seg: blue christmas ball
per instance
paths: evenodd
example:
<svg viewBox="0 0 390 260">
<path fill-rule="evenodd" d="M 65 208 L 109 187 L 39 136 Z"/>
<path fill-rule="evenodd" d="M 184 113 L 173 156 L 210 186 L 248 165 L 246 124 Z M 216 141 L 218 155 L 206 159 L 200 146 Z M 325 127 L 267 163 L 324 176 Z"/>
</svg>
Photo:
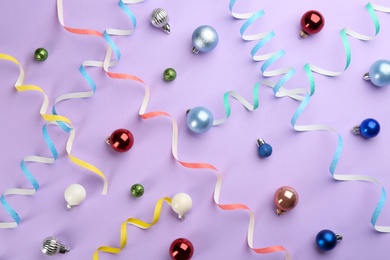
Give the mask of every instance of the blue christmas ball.
<svg viewBox="0 0 390 260">
<path fill-rule="evenodd" d="M 378 60 L 372 64 L 369 70 L 369 77 L 372 83 L 377 86 L 382 87 L 386 87 L 384 86 L 390 85 L 390 61 L 386 60 Z"/>
<path fill-rule="evenodd" d="M 378 135 L 380 131 L 380 125 L 378 121 L 374 119 L 370 118 L 363 120 L 361 124 L 360 125 L 360 131 L 362 136 L 366 138 L 372 138 Z"/>
<path fill-rule="evenodd" d="M 187 114 L 186 122 L 189 129 L 193 132 L 199 134 L 203 133 L 207 131 L 212 127 L 213 123 L 214 120 L 213 115 L 207 108 L 203 107 L 199 106 L 201 107 L 196 107 L 190 110 Z"/>
<path fill-rule="evenodd" d="M 209 52 L 215 48 L 217 46 L 219 38 L 217 33 L 215 29 L 212 27 L 207 25 L 203 25 L 195 29 L 192 35 L 193 50 L 193 53 L 204 52 Z"/>
<path fill-rule="evenodd" d="M 268 157 L 272 154 L 272 146 L 266 143 L 259 145 L 258 148 L 258 152 L 259 156 L 263 158 Z"/>
<path fill-rule="evenodd" d="M 329 251 L 335 248 L 337 244 L 338 241 L 341 240 L 341 236 L 337 236 L 333 231 L 325 229 L 319 232 L 316 237 L 316 243 L 319 249 L 326 251 Z"/>
</svg>

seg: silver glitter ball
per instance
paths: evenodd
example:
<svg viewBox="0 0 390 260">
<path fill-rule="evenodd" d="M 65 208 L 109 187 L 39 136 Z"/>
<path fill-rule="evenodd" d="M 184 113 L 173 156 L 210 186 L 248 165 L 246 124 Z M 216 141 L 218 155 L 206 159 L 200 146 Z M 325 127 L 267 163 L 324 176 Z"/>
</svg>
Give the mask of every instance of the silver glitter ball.
<svg viewBox="0 0 390 260">
<path fill-rule="evenodd" d="M 193 46 L 192 51 L 193 54 L 196 54 L 200 52 L 208 52 L 212 50 L 217 46 L 218 42 L 218 35 L 216 31 L 213 27 L 207 25 L 203 25 L 195 29 L 192 35 L 192 42 Z"/>
<path fill-rule="evenodd" d="M 61 244 L 59 240 L 52 236 L 45 238 L 43 241 L 41 249 L 42 253 L 48 256 L 51 256 L 59 253 L 60 254 L 64 254 L 70 251 L 66 246 Z"/>
<path fill-rule="evenodd" d="M 170 31 L 169 18 L 168 14 L 164 9 L 160 8 L 155 8 L 150 15 L 150 20 L 154 27 L 161 28 L 164 32 L 169 33 L 170 33 Z"/>
</svg>

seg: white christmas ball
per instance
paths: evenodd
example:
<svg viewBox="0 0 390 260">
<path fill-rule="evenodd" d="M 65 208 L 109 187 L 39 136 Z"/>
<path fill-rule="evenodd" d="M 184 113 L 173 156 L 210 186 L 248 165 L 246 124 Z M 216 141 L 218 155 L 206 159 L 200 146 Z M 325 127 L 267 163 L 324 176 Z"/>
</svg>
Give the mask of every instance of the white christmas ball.
<svg viewBox="0 0 390 260">
<path fill-rule="evenodd" d="M 64 195 L 66 202 L 67 200 L 68 206 L 68 207 L 72 208 L 70 207 L 76 206 L 82 203 L 86 198 L 86 191 L 84 187 L 82 185 L 78 184 L 72 184 L 66 188 Z"/>
<path fill-rule="evenodd" d="M 171 201 L 171 206 L 174 212 L 178 214 L 180 218 L 181 217 L 185 217 L 184 216 L 192 207 L 192 200 L 190 196 L 188 194 L 184 193 L 179 193 L 174 196 L 173 197 Z"/>
</svg>

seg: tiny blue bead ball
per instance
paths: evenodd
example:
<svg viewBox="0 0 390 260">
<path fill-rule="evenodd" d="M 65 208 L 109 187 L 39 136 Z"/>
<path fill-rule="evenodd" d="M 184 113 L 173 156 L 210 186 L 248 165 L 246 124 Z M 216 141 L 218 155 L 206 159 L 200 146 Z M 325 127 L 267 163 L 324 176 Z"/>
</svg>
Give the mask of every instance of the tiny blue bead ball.
<svg viewBox="0 0 390 260">
<path fill-rule="evenodd" d="M 272 154 L 272 146 L 266 143 L 263 144 L 259 146 L 258 147 L 258 152 L 259 156 L 263 158 L 268 157 Z"/>
<path fill-rule="evenodd" d="M 213 115 L 207 108 L 203 107 L 195 107 L 188 112 L 186 120 L 188 128 L 193 132 L 199 134 L 203 133 L 207 131 L 212 127 L 213 123 L 214 120 Z"/>
<path fill-rule="evenodd" d="M 217 33 L 215 29 L 213 27 L 206 25 L 202 25 L 195 29 L 192 35 L 192 42 L 194 47 L 200 52 L 209 52 L 215 48 L 217 46 L 219 38 Z"/>
<path fill-rule="evenodd" d="M 316 237 L 316 243 L 320 250 L 329 251 L 335 248 L 337 244 L 337 237 L 335 233 L 333 231 L 329 230 L 323 230 L 319 232 Z"/>
<path fill-rule="evenodd" d="M 378 121 L 374 119 L 370 118 L 363 120 L 361 124 L 360 125 L 360 131 L 362 136 L 366 138 L 372 138 L 378 135 L 380 131 L 380 125 Z"/>
<path fill-rule="evenodd" d="M 371 82 L 375 85 L 379 87 L 384 87 L 388 85 L 390 85 L 390 61 L 386 60 L 378 60 L 372 64 L 369 70 L 369 75 Z"/>
</svg>

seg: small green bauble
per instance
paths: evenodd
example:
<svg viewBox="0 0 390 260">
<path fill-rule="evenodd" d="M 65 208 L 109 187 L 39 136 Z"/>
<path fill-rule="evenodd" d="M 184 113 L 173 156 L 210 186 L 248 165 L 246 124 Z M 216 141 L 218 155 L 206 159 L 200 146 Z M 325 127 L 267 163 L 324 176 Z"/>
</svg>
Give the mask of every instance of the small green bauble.
<svg viewBox="0 0 390 260">
<path fill-rule="evenodd" d="M 143 195 L 144 191 L 144 187 L 140 184 L 134 184 L 131 188 L 131 194 L 135 197 L 141 197 Z"/>
<path fill-rule="evenodd" d="M 42 48 L 39 48 L 35 50 L 34 56 L 37 61 L 43 61 L 47 59 L 48 57 L 48 53 L 46 49 Z"/>
<path fill-rule="evenodd" d="M 168 68 L 164 71 L 163 75 L 164 73 L 164 79 L 167 81 L 173 81 L 176 77 L 177 76 L 176 71 L 172 68 Z"/>
</svg>

